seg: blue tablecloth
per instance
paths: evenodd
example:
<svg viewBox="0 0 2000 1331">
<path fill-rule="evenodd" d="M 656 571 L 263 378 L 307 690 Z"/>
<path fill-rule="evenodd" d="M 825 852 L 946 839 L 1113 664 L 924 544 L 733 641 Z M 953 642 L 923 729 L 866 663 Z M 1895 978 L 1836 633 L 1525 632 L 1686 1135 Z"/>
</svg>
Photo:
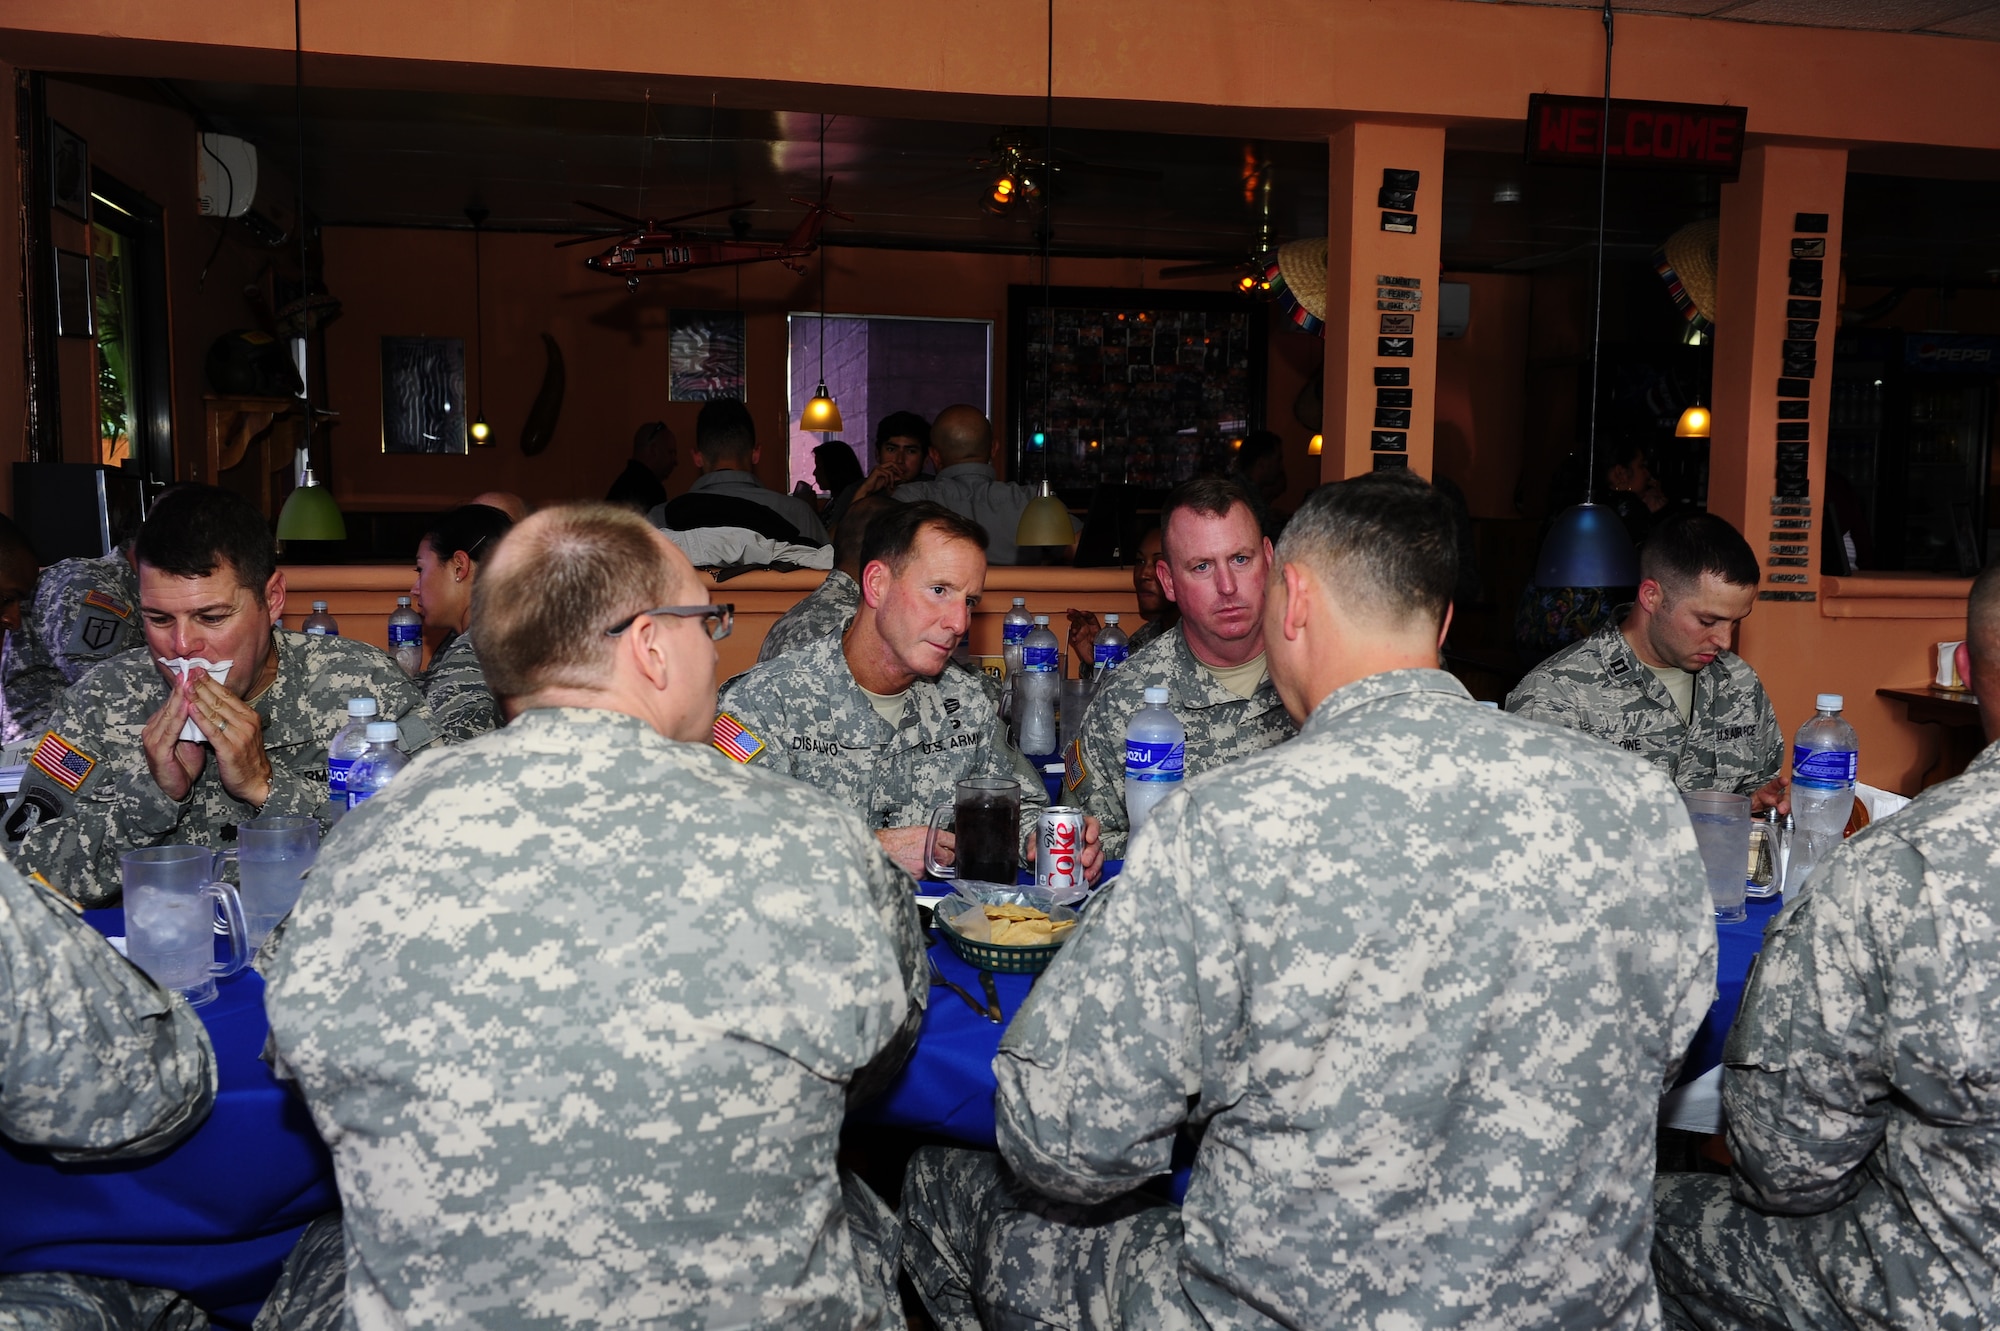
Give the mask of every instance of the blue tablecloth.
<svg viewBox="0 0 2000 1331">
<path fill-rule="evenodd" d="M 1718 923 L 1717 998 L 1691 1044 L 1679 1081 L 1685 1084 L 1720 1064 L 1727 1037 L 1741 1004 L 1752 965 L 1762 946 L 1765 928 L 1781 907 L 1781 898 L 1776 896 L 1767 900 L 1747 902 L 1747 919 L 1734 923 Z"/>
<path fill-rule="evenodd" d="M 301 1102 L 273 1080 L 260 1055 L 267 1033 L 261 977 L 249 969 L 220 983 L 218 999 L 199 1010 L 219 1062 L 219 1089 L 212 1114 L 196 1132 L 171 1150 L 141 1161 L 86 1165 L 56 1164 L 38 1150 L 0 1143 L 0 1271 L 58 1270 L 109 1276 L 182 1291 L 225 1327 L 249 1326 L 306 1223 L 339 1205 L 330 1160 Z M 122 910 L 88 912 L 90 923 L 113 936 L 124 933 Z"/>
</svg>

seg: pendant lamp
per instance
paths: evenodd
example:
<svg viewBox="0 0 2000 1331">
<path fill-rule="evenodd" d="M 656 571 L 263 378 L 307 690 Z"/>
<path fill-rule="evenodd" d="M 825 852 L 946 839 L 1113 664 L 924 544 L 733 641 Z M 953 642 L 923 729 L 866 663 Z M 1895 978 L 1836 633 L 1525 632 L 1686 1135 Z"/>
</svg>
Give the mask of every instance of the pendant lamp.
<svg viewBox="0 0 2000 1331">
<path fill-rule="evenodd" d="M 294 489 L 282 505 L 276 524 L 276 536 L 281 540 L 339 541 L 346 537 L 343 515 L 329 490 L 318 483 L 311 467 L 310 452 L 314 415 L 304 351 L 305 339 L 310 336 L 311 320 L 302 312 L 302 335 L 299 354 L 301 387 L 298 407 L 302 416 L 301 434 L 295 457 Z M 303 91 L 304 87 L 301 0 L 294 0 L 295 36 L 295 121 L 297 128 L 297 217 L 295 225 L 299 236 L 300 291 L 302 308 L 310 286 L 308 259 Z"/>
<path fill-rule="evenodd" d="M 826 269 L 828 261 L 822 230 L 819 263 L 820 293 L 818 323 L 818 346 L 819 376 L 815 392 L 801 413 L 799 428 L 809 432 L 827 433 L 843 431 L 844 426 L 837 402 L 827 390 L 824 371 L 824 353 L 826 306 Z M 823 188 L 826 182 L 824 145 L 825 115 L 821 113 L 819 121 L 819 173 Z"/>
<path fill-rule="evenodd" d="M 1592 347 L 1590 407 L 1585 499 L 1557 516 L 1544 543 L 1536 567 L 1535 584 L 1539 587 L 1630 587 L 1638 582 L 1637 558 L 1622 520 L 1612 511 L 1594 504 L 1595 450 L 1597 438 L 1604 254 L 1608 173 L 1608 135 L 1600 134 L 1599 210 L 1596 249 L 1595 306 Z M 1611 65 L 1614 22 L 1610 0 L 1605 0 L 1601 19 L 1605 30 L 1603 125 L 1610 124 Z"/>
<path fill-rule="evenodd" d="M 1025 508 L 1017 524 L 1015 538 L 1017 546 L 1068 546 L 1076 536 L 1070 513 L 1060 499 L 1054 495 L 1049 482 L 1045 478 L 1040 485 L 1040 492 Z"/>
<path fill-rule="evenodd" d="M 1711 414 L 1705 406 L 1694 404 L 1684 410 L 1676 426 L 1675 435 L 1679 438 L 1706 439 L 1710 437 L 1711 425 Z"/>
</svg>

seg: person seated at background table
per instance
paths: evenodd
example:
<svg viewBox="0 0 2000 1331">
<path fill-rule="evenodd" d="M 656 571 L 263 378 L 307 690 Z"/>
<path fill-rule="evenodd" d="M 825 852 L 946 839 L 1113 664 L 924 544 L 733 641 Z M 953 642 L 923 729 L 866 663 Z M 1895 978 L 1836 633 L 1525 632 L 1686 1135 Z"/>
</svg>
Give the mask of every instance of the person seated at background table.
<svg viewBox="0 0 2000 1331">
<path fill-rule="evenodd" d="M 724 760 L 710 749 L 716 648 L 732 623 L 679 552 L 635 514 L 599 505 L 547 509 L 510 532 L 475 584 L 472 623 L 490 679 L 514 721 L 479 744 L 441 749 L 417 762 L 328 836 L 303 898 L 264 960 L 274 1066 L 297 1083 L 332 1154 L 343 1200 L 349 1324 L 367 1328 L 486 1320 L 580 1325 L 882 1327 L 898 1324 L 894 1217 L 835 1161 L 845 1107 L 888 1084 L 914 1043 L 927 991 L 923 939 L 907 886 L 859 821 L 833 800 Z M 326 1323 L 282 1301 L 341 1289 L 342 1244 L 304 1239 L 265 1314 L 277 1326 Z"/>
<path fill-rule="evenodd" d="M 632 456 L 607 492 L 606 502 L 633 509 L 642 515 L 668 502 L 669 496 L 664 483 L 678 465 L 677 438 L 665 422 L 656 420 L 642 424 L 635 432 L 632 444 Z"/>
<path fill-rule="evenodd" d="M 1092 906 L 1013 1019 L 995 1061 L 1000 1154 L 927 1148 L 912 1159 L 903 1195 L 905 1267 L 940 1328 L 1208 1327 L 1655 1326 L 1659 1317 L 1648 1262 L 1657 1103 L 1714 996 L 1716 945 L 1704 870 L 1680 799 L 1656 771 L 1613 749 L 1484 710 L 1437 663 L 1456 573 L 1451 516 L 1441 496 L 1405 471 L 1361 477 L 1319 489 L 1287 524 L 1262 612 L 1273 674 L 1299 738 L 1196 779 L 1156 807 L 1117 880 Z M 1167 1169 L 1178 1128 L 1205 1124 L 1181 1210 L 1132 1192 Z M 1550 911 L 1549 884 L 1588 884 Z"/>
<path fill-rule="evenodd" d="M 232 491 L 193 484 L 176 487 L 157 500 L 134 545 L 146 645 L 105 662 L 66 693 L 27 767 L 5 824 L 12 861 L 88 907 L 115 904 L 121 894 L 119 857 L 128 850 L 170 842 L 215 845 L 233 835 L 234 825 L 261 815 L 329 815 L 326 745 L 345 720 L 348 699 L 373 696 L 382 718 L 401 722 L 400 748 L 414 754 L 432 742 L 432 729 L 418 689 L 381 649 L 351 639 L 290 632 L 277 627 L 285 606 L 285 576 L 276 566 L 271 530 L 258 510 Z M 230 667 L 221 682 L 199 667 L 178 675 L 165 661 L 195 657 Z M 190 721 L 202 738 L 182 738 Z"/>
<path fill-rule="evenodd" d="M 987 563 L 994 565 L 1014 565 L 1023 562 L 1015 537 L 1022 512 L 1036 496 L 1036 487 L 999 480 L 992 461 L 994 439 L 991 423 L 977 407 L 961 404 L 945 408 L 930 425 L 930 449 L 938 468 L 935 478 L 907 482 L 895 488 L 893 497 L 905 502 L 934 501 L 980 525 L 988 534 Z"/>
<path fill-rule="evenodd" d="M 861 553 L 868 525 L 878 514 L 897 505 L 894 500 L 880 493 L 856 499 L 833 528 L 833 566 L 822 583 L 773 623 L 760 646 L 758 664 L 825 639 L 841 637 L 860 604 Z"/>
<path fill-rule="evenodd" d="M 193 1132 L 209 1115 L 217 1088 L 217 1064 L 207 1032 L 191 1008 L 153 983 L 68 906 L 0 862 L 0 1081 L 0 1136 L 12 1143 L 45 1149 L 60 1162 L 87 1163 L 129 1160 L 163 1152 Z M 100 1276 L 61 1272 L 0 1274 L 0 1327 L 141 1327 L 167 1331 L 207 1331 L 208 1317 L 174 1291 Z M 33 1205 L 30 1198 L 10 1198 L 13 1204 Z"/>
<path fill-rule="evenodd" d="M 1654 1257 L 1668 1326 L 1701 1328 L 1978 1327 L 2000 1324 L 2000 1007 L 2000 789 L 2000 639 L 2000 568 L 1988 567 L 1973 584 L 1957 669 L 1976 692 L 1987 746 L 1965 771 L 1839 845 L 1771 924 L 1725 1050 L 1722 1101 L 1733 1174 L 1663 1176 L 1659 1184 Z"/>
<path fill-rule="evenodd" d="M 897 504 L 868 523 L 861 552 L 860 603 L 842 636 L 824 638 L 755 667 L 724 686 L 715 723 L 716 747 L 737 761 L 785 773 L 830 794 L 864 818 L 895 862 L 920 876 L 928 821 L 936 804 L 952 801 L 957 781 L 980 776 L 1018 781 L 1025 821 L 1049 803 L 1040 775 L 1009 743 L 996 705 L 975 672 L 948 670 L 951 651 L 966 631 L 986 580 L 985 533 L 979 525 L 936 503 Z M 1091 882 L 1102 872 L 1097 823 L 1087 819 L 1082 859 Z"/>
<path fill-rule="evenodd" d="M 436 734 L 443 744 L 462 743 L 505 723 L 483 674 L 469 627 L 476 573 L 514 523 L 503 512 L 483 505 L 465 505 L 442 516 L 420 537 L 412 598 L 428 629 L 444 628 L 445 634 L 418 680 Z"/>
<path fill-rule="evenodd" d="M 1132 568 L 1134 591 L 1141 620 L 1128 631 L 1127 655 L 1144 648 L 1178 621 L 1178 609 L 1164 596 L 1157 568 L 1161 547 L 1161 530 L 1155 525 L 1140 537 Z M 1092 662 L 1094 641 L 1104 624 L 1095 613 L 1072 608 L 1067 612 L 1069 621 L 1068 643 L 1072 656 L 1082 665 Z"/>
<path fill-rule="evenodd" d="M 1647 757 L 1683 790 L 1720 790 L 1751 795 L 1756 812 L 1772 806 L 1789 813 L 1788 789 L 1782 777 L 1783 740 L 1773 708 L 1754 669 L 1731 650 L 1738 624 L 1753 610 L 1762 571 L 1748 543 L 1725 519 L 1691 510 L 1661 521 L 1640 553 L 1640 582 L 1635 603 L 1614 613 L 1612 622 L 1543 662 L 1525 676 L 1505 701 L 1508 712 L 1582 731 Z"/>
<path fill-rule="evenodd" d="M 1127 836 L 1124 763 L 1126 730 L 1132 714 L 1143 707 L 1146 686 L 1168 686 L 1170 707 L 1187 731 L 1183 772 L 1188 779 L 1291 738 L 1297 731 L 1267 670 L 1262 610 L 1272 553 L 1247 494 L 1233 481 L 1205 477 L 1184 483 L 1170 494 L 1162 510 L 1163 545 L 1156 569 L 1164 592 L 1181 613 L 1177 624 L 1135 653 L 1098 688 L 1070 750 L 1067 781 L 1071 799 L 1103 825 L 1106 855 L 1121 856 Z"/>
<path fill-rule="evenodd" d="M 754 423 L 747 408 L 739 401 L 713 400 L 704 404 L 697 418 L 694 458 L 699 474 L 687 492 L 646 515 L 656 526 L 679 531 L 716 527 L 740 527 L 776 540 L 809 545 L 829 544 L 828 532 L 811 506 L 796 497 L 770 490 L 757 481 L 754 470 L 760 459 Z"/>
<path fill-rule="evenodd" d="M 0 533 L 0 561 L 25 567 L 34 596 L 19 608 L 21 623 L 10 628 L 3 682 L 7 711 L 6 742 L 35 739 L 45 732 L 63 691 L 99 663 L 144 641 L 139 622 L 137 574 L 130 557 L 136 529 L 113 531 L 113 552 L 102 557 L 64 559 L 35 574 L 36 559 L 19 529 L 9 521 Z"/>
<path fill-rule="evenodd" d="M 526 500 L 517 494 L 503 491 L 486 491 L 473 495 L 466 503 L 486 506 L 504 512 L 515 524 L 523 521 L 533 510 Z"/>
<path fill-rule="evenodd" d="M 875 471 L 889 471 L 891 485 L 915 482 L 922 479 L 930 448 L 930 426 L 920 414 L 909 411 L 897 411 L 877 422 L 874 441 Z"/>
<path fill-rule="evenodd" d="M 829 497 L 819 513 L 823 523 L 831 532 L 851 504 L 864 479 L 864 474 L 852 447 L 843 441 L 831 440 L 814 447 L 814 485 L 805 487 L 809 492 L 814 486 Z"/>
<path fill-rule="evenodd" d="M 23 531 L 9 518 L 0 514 L 0 628 L 6 632 L 0 643 L 0 743 L 15 743 L 46 728 L 46 720 L 66 684 L 60 672 L 39 659 L 46 656 L 28 630 L 40 574 L 39 561 Z"/>
</svg>

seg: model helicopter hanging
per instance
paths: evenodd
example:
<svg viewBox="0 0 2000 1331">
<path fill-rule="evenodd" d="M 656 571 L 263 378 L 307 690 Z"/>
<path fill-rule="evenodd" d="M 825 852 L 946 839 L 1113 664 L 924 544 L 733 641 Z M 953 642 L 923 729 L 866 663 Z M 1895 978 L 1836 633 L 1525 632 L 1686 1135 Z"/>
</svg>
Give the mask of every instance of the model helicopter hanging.
<svg viewBox="0 0 2000 1331">
<path fill-rule="evenodd" d="M 684 273 L 700 269 L 776 261 L 795 272 L 804 273 L 803 259 L 816 251 L 825 217 L 853 220 L 828 206 L 832 177 L 828 177 L 817 202 L 794 197 L 792 201 L 809 209 L 786 241 L 777 243 L 753 241 L 738 237 L 724 239 L 699 235 L 676 227 L 677 223 L 752 206 L 752 199 L 662 219 L 643 219 L 579 199 L 577 205 L 629 224 L 634 230 L 616 235 L 608 247 L 584 261 L 593 271 L 625 278 L 628 289 L 637 290 L 641 278 Z M 604 241 L 605 233 L 598 232 L 557 242 L 557 248 Z"/>
</svg>

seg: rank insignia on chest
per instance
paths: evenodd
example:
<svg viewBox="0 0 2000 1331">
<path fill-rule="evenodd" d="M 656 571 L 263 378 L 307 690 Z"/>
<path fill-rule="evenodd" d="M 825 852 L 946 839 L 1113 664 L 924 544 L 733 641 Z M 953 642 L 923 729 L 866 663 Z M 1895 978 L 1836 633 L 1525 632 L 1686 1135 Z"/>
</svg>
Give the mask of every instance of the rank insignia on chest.
<svg viewBox="0 0 2000 1331">
<path fill-rule="evenodd" d="M 88 756 L 51 731 L 46 734 L 31 755 L 30 764 L 68 791 L 76 793 L 96 765 L 96 760 Z"/>
<path fill-rule="evenodd" d="M 738 763 L 748 763 L 765 750 L 765 744 L 728 713 L 718 713 L 713 724 L 712 741 L 714 747 Z"/>
</svg>

